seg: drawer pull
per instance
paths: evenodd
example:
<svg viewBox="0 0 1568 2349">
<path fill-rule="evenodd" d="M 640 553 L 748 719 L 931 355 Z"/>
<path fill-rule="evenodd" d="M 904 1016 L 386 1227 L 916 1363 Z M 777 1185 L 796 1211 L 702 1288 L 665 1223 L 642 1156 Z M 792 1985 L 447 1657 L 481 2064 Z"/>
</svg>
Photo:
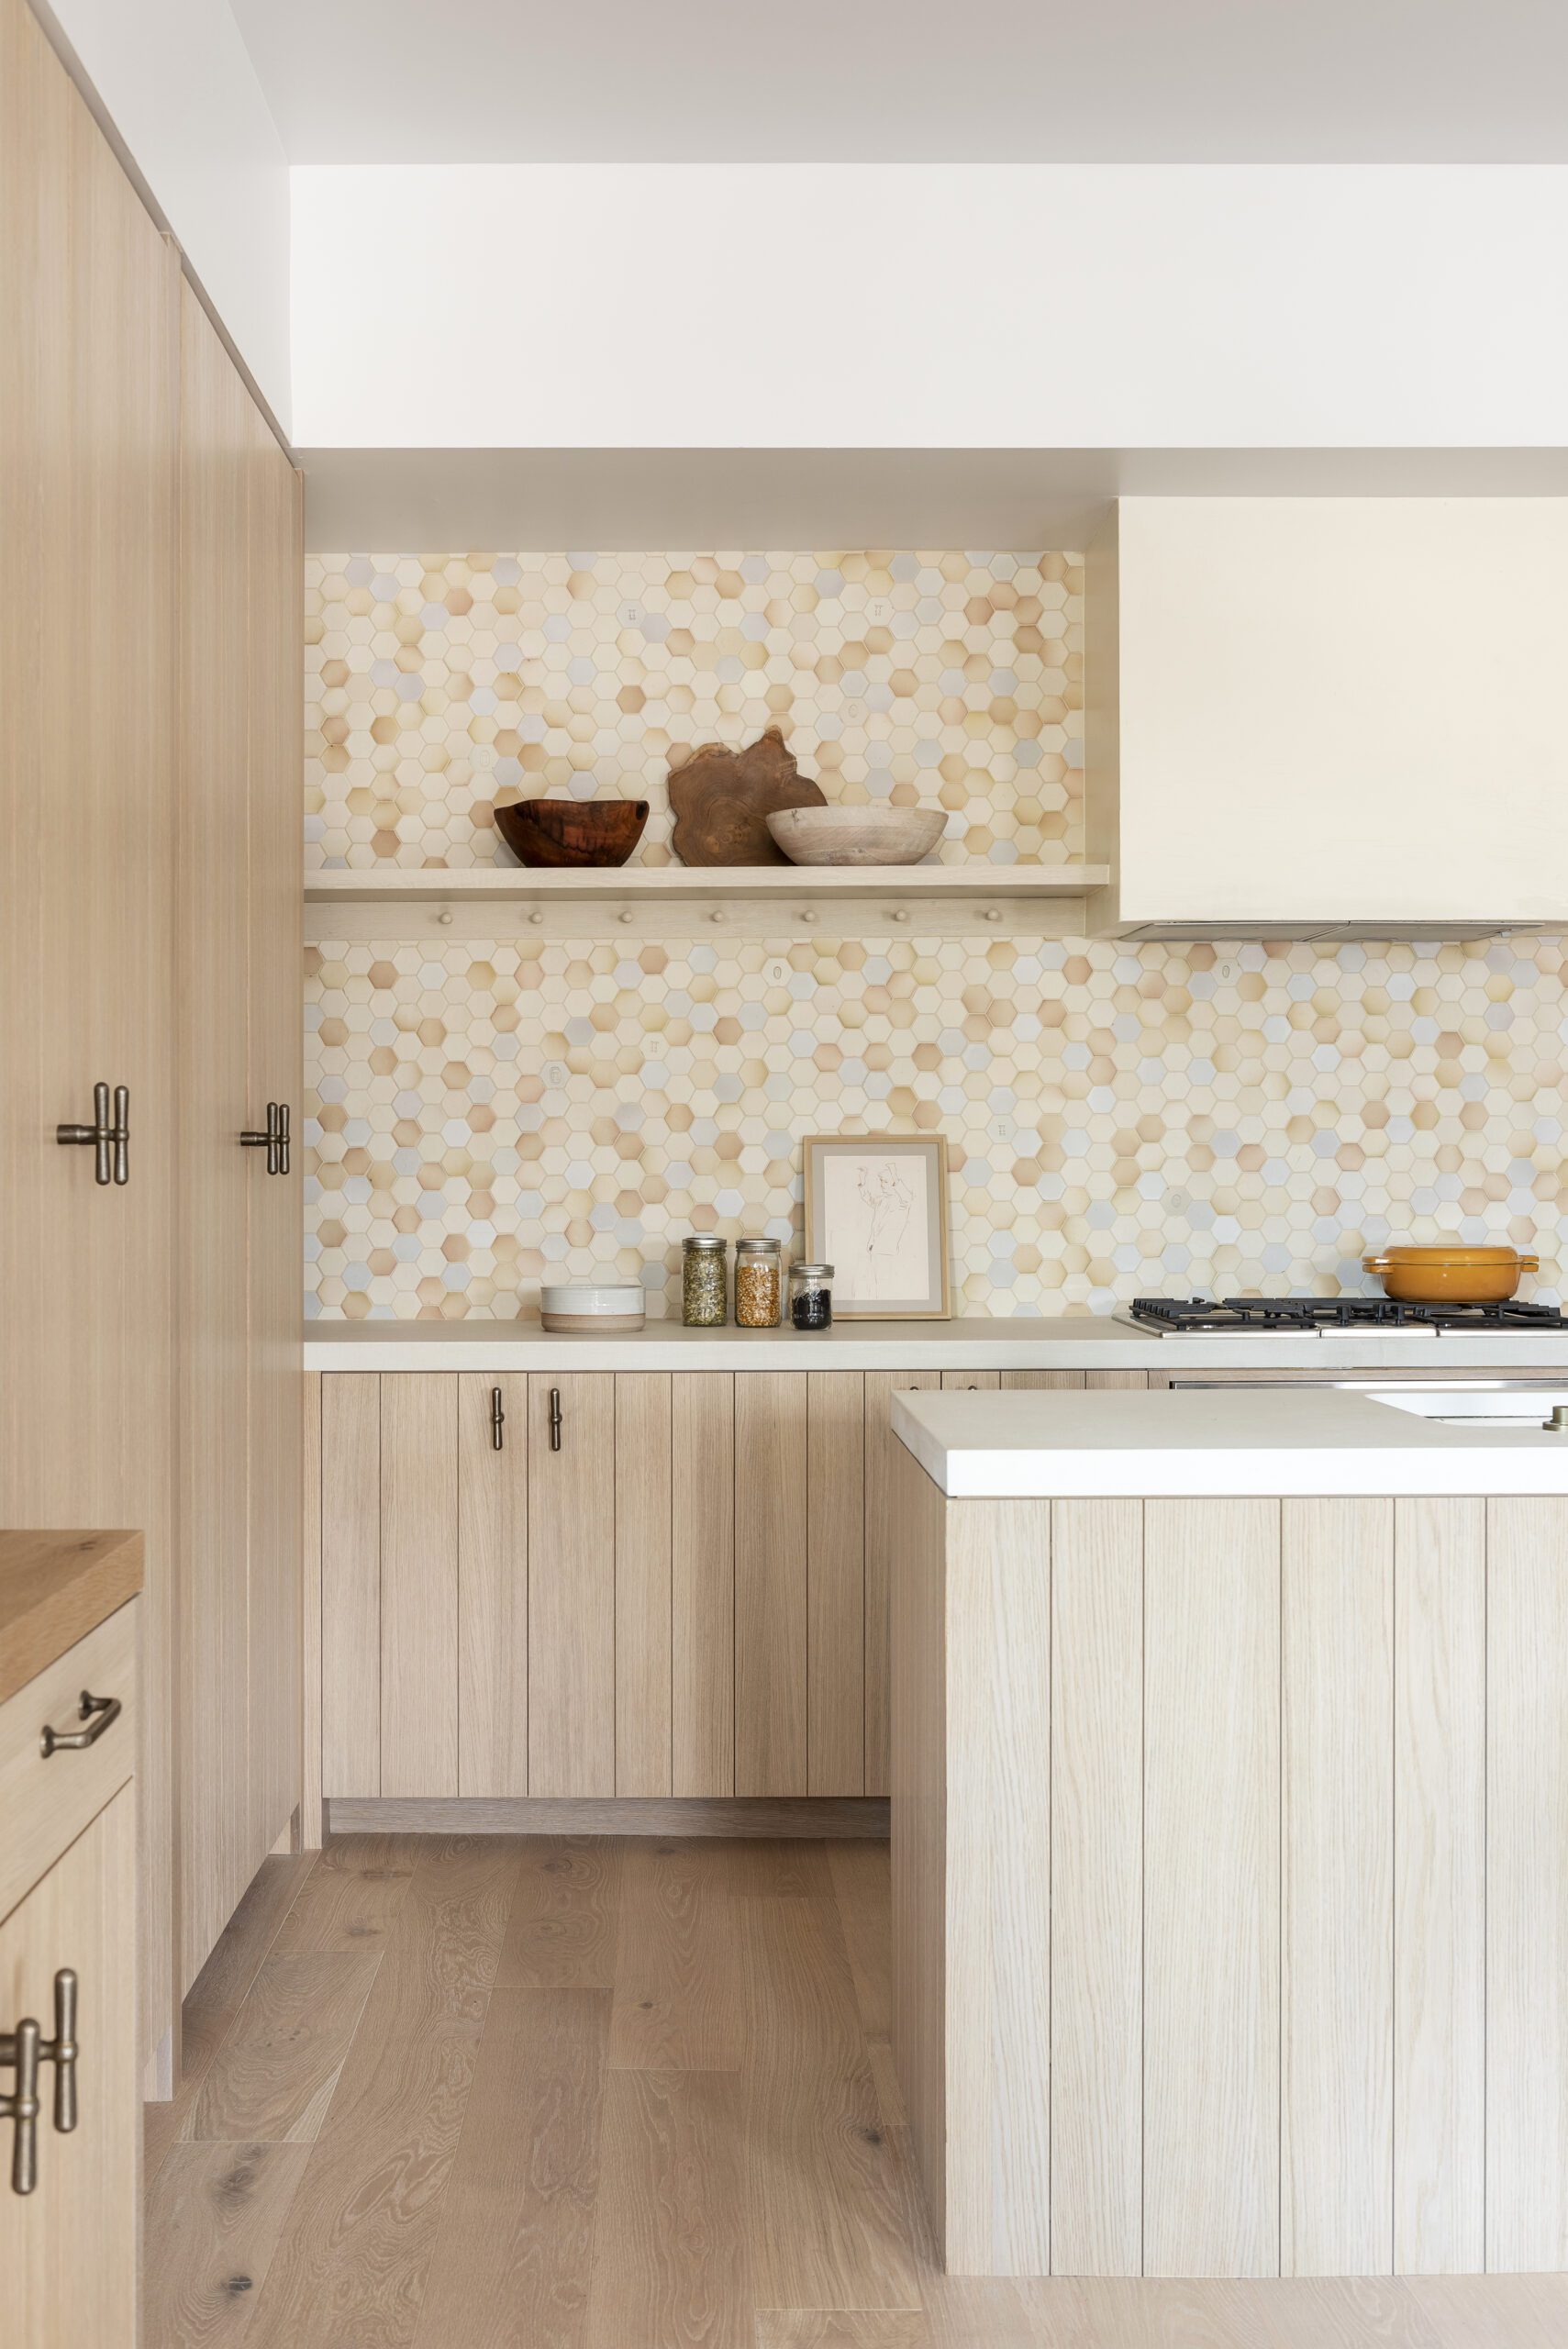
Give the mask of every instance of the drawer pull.
<svg viewBox="0 0 1568 2349">
<path fill-rule="evenodd" d="M 550 1446 L 552 1451 L 560 1452 L 562 1448 L 562 1415 L 561 1391 L 557 1386 L 550 1389 L 549 1407 Z"/>
<path fill-rule="evenodd" d="M 40 1746 L 44 1758 L 49 1758 L 58 1751 L 76 1751 L 91 1747 L 111 1728 L 121 1713 L 122 1702 L 119 1698 L 96 1697 L 83 1689 L 80 1698 L 78 1720 L 87 1726 L 72 1730 L 57 1730 L 47 1724 L 41 1732 Z"/>
<path fill-rule="evenodd" d="M 497 1386 L 492 1388 L 490 1414 L 493 1449 L 498 1452 L 504 1448 L 505 1412 L 503 1406 L 503 1389 Z"/>
<path fill-rule="evenodd" d="M 0 2034 L 0 2069 L 12 2068 L 17 2077 L 14 2094 L 0 2098 L 0 2119 L 11 2118 L 14 2127 L 11 2181 L 16 2195 L 31 2195 L 38 2183 L 39 2067 L 44 2062 L 54 2064 L 53 2127 L 58 2133 L 72 2133 L 78 2125 L 76 2071 L 79 2050 L 76 2036 L 78 1977 L 72 1968 L 58 1969 L 53 1982 L 55 2036 L 44 2041 L 36 2019 L 23 2019 L 13 2032 Z"/>
</svg>

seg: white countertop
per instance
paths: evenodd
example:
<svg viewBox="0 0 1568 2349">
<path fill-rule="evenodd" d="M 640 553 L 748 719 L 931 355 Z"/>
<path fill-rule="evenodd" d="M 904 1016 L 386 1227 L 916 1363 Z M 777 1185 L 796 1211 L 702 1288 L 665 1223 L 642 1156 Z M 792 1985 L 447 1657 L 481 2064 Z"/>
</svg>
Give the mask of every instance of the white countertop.
<svg viewBox="0 0 1568 2349">
<path fill-rule="evenodd" d="M 1430 1396 L 1407 1396 L 1400 1408 L 1364 1394 L 1312 1388 L 1197 1391 L 907 1393 L 893 1397 L 893 1430 L 944 1493 L 954 1497 L 1309 1496 L 1568 1495 L 1568 1435 L 1511 1426 L 1436 1423 L 1422 1411 L 1444 1406 Z M 1568 1400 L 1568 1377 L 1540 1403 Z"/>
<path fill-rule="evenodd" d="M 305 1367 L 317 1371 L 732 1370 L 736 1369 L 935 1370 L 1308 1370 L 1323 1373 L 1400 1370 L 1517 1373 L 1561 1363 L 1568 1378 L 1568 1334 L 1433 1335 L 1426 1331 L 1367 1332 L 1343 1336 L 1237 1334 L 1160 1336 L 1102 1314 L 1046 1319 L 973 1317 L 945 1321 L 840 1321 L 826 1332 L 689 1330 L 673 1321 L 651 1321 L 642 1331 L 615 1338 L 548 1335 L 537 1324 L 514 1321 L 317 1321 L 306 1325 Z"/>
</svg>

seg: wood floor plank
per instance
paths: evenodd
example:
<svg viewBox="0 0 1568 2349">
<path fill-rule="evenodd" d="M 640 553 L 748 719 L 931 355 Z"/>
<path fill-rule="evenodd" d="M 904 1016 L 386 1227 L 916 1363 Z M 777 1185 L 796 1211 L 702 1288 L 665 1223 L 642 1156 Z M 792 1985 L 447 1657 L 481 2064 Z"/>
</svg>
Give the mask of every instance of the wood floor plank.
<svg viewBox="0 0 1568 2349">
<path fill-rule="evenodd" d="M 760 2310 L 757 2317 L 756 2349 L 933 2349 L 934 2337 L 924 2314 L 918 2311 L 839 2312 L 802 2310 Z"/>
<path fill-rule="evenodd" d="M 834 1887 L 825 1842 L 784 1837 L 736 1838 L 724 1843 L 714 1859 L 725 1889 L 739 1897 L 795 1897 L 832 1898 Z"/>
<path fill-rule="evenodd" d="M 828 1861 L 845 1946 L 851 1965 L 861 2021 L 868 2040 L 886 2041 L 892 2033 L 890 1851 L 887 1844 L 869 1840 L 828 1847 Z"/>
<path fill-rule="evenodd" d="M 281 1924 L 272 1948 L 276 1955 L 361 1952 L 380 1946 L 412 1880 L 414 1859 L 406 1842 L 386 1835 L 355 1834 L 331 1837 Z"/>
<path fill-rule="evenodd" d="M 484 2343 L 484 2349 L 584 2349 L 599 2163 L 600 2117 L 610 2001 L 607 1989 L 546 1988 L 493 1991 L 457 2157 L 443 2201 L 439 2235 L 416 2337 L 417 2349 L 449 2349 L 456 2343 Z"/>
<path fill-rule="evenodd" d="M 589 2300 L 587 2349 L 754 2349 L 753 2293 L 746 2244 L 740 2150 L 743 2126 L 742 2084 L 735 2073 L 640 2070 L 606 2075 L 598 2211 Z"/>
<path fill-rule="evenodd" d="M 200 2349 L 237 2342 L 248 2332 L 272 2255 L 311 2152 L 306 2143 L 182 2143 L 172 2149 L 157 2195 L 150 2200 L 144 2243 L 144 2337 L 150 2349 Z"/>
<path fill-rule="evenodd" d="M 744 2155 L 748 2187 L 747 2224 L 759 2305 L 773 2308 L 877 2310 L 918 2309 L 919 2290 L 903 2208 L 897 2154 L 882 2117 L 835 1906 L 830 1900 L 737 1899 L 732 1906 L 742 1960 L 745 2038 Z"/>
<path fill-rule="evenodd" d="M 584 1836 L 543 1836 L 527 1839 L 521 1851 L 519 1877 L 495 1977 L 496 1988 L 611 1988 L 614 1985 L 621 1876 L 621 1847 L 614 1838 Z"/>
<path fill-rule="evenodd" d="M 481 2032 L 519 1869 L 519 1846 L 506 1838 L 431 1839 L 420 1845 L 412 1882 L 390 1931 L 373 1987 L 296 2200 L 294 2221 L 278 2248 L 254 2324 L 254 2340 L 265 2349 L 407 2349 L 417 2325 L 448 2182 L 479 2056 Z"/>
<path fill-rule="evenodd" d="M 717 2072 L 739 2069 L 741 2056 L 739 1974 L 730 1918 L 730 1896 L 720 1887 L 723 1850 L 698 1839 L 628 1842 L 624 1851 L 614 2002 L 608 2060 L 611 2068 Z"/>
<path fill-rule="evenodd" d="M 373 1981 L 380 1953 L 267 1956 L 232 2028 L 213 2060 L 190 2117 L 187 2135 L 197 2141 L 307 2141 L 315 2139 Z"/>
</svg>

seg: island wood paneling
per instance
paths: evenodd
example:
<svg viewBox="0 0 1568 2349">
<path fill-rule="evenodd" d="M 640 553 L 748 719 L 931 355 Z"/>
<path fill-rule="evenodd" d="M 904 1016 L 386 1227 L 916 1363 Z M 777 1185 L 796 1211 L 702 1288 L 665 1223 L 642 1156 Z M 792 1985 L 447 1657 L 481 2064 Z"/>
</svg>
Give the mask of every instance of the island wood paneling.
<svg viewBox="0 0 1568 2349">
<path fill-rule="evenodd" d="M 1144 2270 L 1150 2276 L 1277 2274 L 1279 2262 L 1280 1509 L 1276 1500 L 1219 1499 L 1145 1504 L 1145 1695 Z"/>
<path fill-rule="evenodd" d="M 1562 2270 L 1568 2263 L 1568 1502 L 1532 1498 L 1487 1502 L 1486 2266 L 1493 2271 Z"/>
<path fill-rule="evenodd" d="M 893 2046 L 901 2100 L 910 2132 L 919 2180 L 939 2247 L 948 2239 L 946 2082 L 947 1944 L 951 1891 L 947 1789 L 949 1729 L 945 1641 L 948 1503 L 913 1455 L 899 1442 L 891 1457 L 887 1486 L 890 1548 L 899 1562 L 899 1598 L 890 1622 L 891 1697 Z"/>
<path fill-rule="evenodd" d="M 1485 1865 L 1486 1597 L 1485 1504 L 1478 1499 L 1399 1499 L 1395 1506 L 1395 1865 L 1393 2265 L 1398 2274 L 1476 2274 L 1485 2264 Z"/>
<path fill-rule="evenodd" d="M 864 1791 L 865 1698 L 864 1650 L 865 1618 L 863 1450 L 863 1380 L 861 1374 L 825 1372 L 807 1375 L 807 1789 L 812 1796 L 858 1796 Z"/>
<path fill-rule="evenodd" d="M 409 1374 L 381 1382 L 381 1793 L 386 1796 L 457 1794 L 459 1786 L 458 1378 L 450 1374 Z"/>
<path fill-rule="evenodd" d="M 691 1373 L 673 1378 L 671 1401 L 671 1698 L 672 1793 L 676 1797 L 729 1797 L 735 1793 L 735 1461 L 733 1375 L 726 1373 Z"/>
<path fill-rule="evenodd" d="M 621 1796 L 662 1797 L 672 1792 L 672 1382 L 669 1374 L 617 1374 L 615 1378 L 615 1432 L 616 1792 Z"/>
<path fill-rule="evenodd" d="M 464 1797 L 525 1796 L 528 1792 L 528 1406 L 527 1375 L 520 1373 L 464 1373 L 458 1379 L 458 1788 Z M 500 1449 L 494 1443 L 493 1398 L 499 1388 L 503 1416 Z"/>
<path fill-rule="evenodd" d="M 906 1373 L 870 1372 L 863 1378 L 864 1613 L 864 1789 L 867 1795 L 885 1796 L 889 1791 L 889 1599 L 895 1575 L 893 1475 L 905 1449 L 891 1429 L 891 1397 L 895 1393 L 940 1388 L 940 1373 L 929 1371 Z"/>
<path fill-rule="evenodd" d="M 1051 2266 L 1058 2275 L 1139 2276 L 1142 2267 L 1142 1908 L 1143 1511 L 1139 1500 L 1059 1500 L 1052 1505 L 1051 1556 Z"/>
<path fill-rule="evenodd" d="M 1393 1938 L 1394 1503 L 1385 1498 L 1285 1498 L 1281 1509 L 1283 1748 L 1280 2271 L 1286 2276 L 1384 2275 L 1392 2269 Z"/>
<path fill-rule="evenodd" d="M 529 1587 L 529 1791 L 531 1796 L 612 1796 L 616 1793 L 615 1408 L 613 1375 L 602 1373 L 531 1374 L 528 1380 Z M 551 1394 L 561 1398 L 561 1448 L 550 1449 Z"/>
<path fill-rule="evenodd" d="M 808 1787 L 806 1662 L 807 1638 L 807 1397 L 806 1378 L 792 1373 L 741 1373 L 735 1375 L 736 1792 L 741 1796 L 807 1794 Z"/>
</svg>

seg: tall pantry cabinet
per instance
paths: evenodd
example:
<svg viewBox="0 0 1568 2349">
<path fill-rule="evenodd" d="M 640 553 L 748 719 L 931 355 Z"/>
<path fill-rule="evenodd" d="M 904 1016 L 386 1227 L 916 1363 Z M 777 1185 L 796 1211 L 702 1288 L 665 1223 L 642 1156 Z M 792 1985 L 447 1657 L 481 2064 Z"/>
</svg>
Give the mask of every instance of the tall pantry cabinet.
<svg viewBox="0 0 1568 2349">
<path fill-rule="evenodd" d="M 239 1145 L 272 1102 L 300 1109 L 298 480 L 103 130 L 23 0 L 0 0 L 0 540 L 6 551 L 0 635 L 0 1525 L 139 1529 L 145 1538 L 139 1874 L 141 2050 L 168 2076 L 181 1996 L 298 1798 L 298 1173 L 266 1174 L 266 1152 Z"/>
</svg>

